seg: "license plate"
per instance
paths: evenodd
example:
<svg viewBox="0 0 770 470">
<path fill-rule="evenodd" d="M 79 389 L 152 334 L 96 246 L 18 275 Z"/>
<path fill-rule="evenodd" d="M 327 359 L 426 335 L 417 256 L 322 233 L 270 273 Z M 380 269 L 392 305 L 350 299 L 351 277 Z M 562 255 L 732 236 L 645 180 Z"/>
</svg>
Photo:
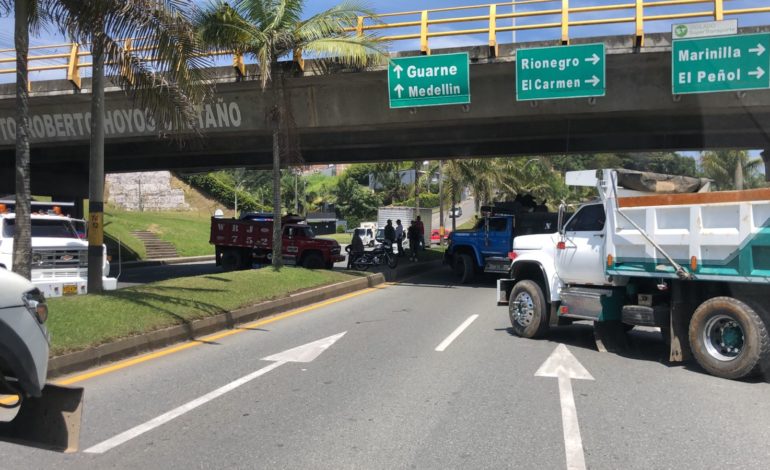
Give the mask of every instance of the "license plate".
<svg viewBox="0 0 770 470">
<path fill-rule="evenodd" d="M 78 291 L 77 289 L 77 285 L 64 285 L 63 288 L 63 295 L 77 295 Z"/>
</svg>

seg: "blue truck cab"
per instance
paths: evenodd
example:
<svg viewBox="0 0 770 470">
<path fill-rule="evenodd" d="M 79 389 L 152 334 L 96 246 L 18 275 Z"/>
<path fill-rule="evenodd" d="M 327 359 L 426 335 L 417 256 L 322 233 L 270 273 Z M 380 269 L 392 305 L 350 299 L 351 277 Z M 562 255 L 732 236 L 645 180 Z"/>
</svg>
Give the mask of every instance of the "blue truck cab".
<svg viewBox="0 0 770 470">
<path fill-rule="evenodd" d="M 481 211 L 482 216 L 471 230 L 456 230 L 450 234 L 448 245 L 444 255 L 444 261 L 456 274 L 460 283 L 470 283 L 479 273 L 507 274 L 510 268 L 510 261 L 508 254 L 512 248 L 514 236 L 557 232 L 558 214 L 546 212 L 528 212 L 532 209 L 483 206 Z"/>
</svg>

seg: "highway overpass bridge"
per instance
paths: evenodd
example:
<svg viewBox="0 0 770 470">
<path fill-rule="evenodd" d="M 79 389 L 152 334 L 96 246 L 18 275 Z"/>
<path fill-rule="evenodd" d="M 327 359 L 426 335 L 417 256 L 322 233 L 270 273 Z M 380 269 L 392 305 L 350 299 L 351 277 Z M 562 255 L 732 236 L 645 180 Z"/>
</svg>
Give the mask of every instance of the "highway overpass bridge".
<svg viewBox="0 0 770 470">
<path fill-rule="evenodd" d="M 516 100 L 516 49 L 556 44 L 536 43 L 498 46 L 495 55 L 489 46 L 461 49 L 469 53 L 471 102 L 467 105 L 418 108 L 389 109 L 387 69 L 335 73 L 328 75 L 300 74 L 288 80 L 288 93 L 305 162 L 309 164 L 497 156 L 731 148 L 770 148 L 770 90 L 686 95 L 672 95 L 671 34 L 649 34 L 640 48 L 634 36 L 616 36 L 573 42 L 603 42 L 607 48 L 605 97 L 524 102 Z M 268 167 L 271 161 L 271 134 L 265 115 L 270 93 L 261 92 L 255 69 L 243 79 L 231 68 L 216 69 L 219 75 L 216 99 L 202 108 L 199 122 L 206 135 L 183 146 L 158 138 L 158 127 L 118 91 L 107 92 L 106 172 L 119 172 L 164 169 L 192 171 L 241 166 Z M 30 106 L 32 117 L 32 188 L 34 194 L 50 194 L 60 197 L 83 197 L 87 194 L 89 85 L 86 79 L 80 92 L 64 79 L 34 83 Z M 0 85 L 0 193 L 13 193 L 14 134 L 14 85 Z M 745 33 L 770 30 L 762 27 L 741 30 Z M 458 51 L 434 50 L 433 54 Z"/>
</svg>

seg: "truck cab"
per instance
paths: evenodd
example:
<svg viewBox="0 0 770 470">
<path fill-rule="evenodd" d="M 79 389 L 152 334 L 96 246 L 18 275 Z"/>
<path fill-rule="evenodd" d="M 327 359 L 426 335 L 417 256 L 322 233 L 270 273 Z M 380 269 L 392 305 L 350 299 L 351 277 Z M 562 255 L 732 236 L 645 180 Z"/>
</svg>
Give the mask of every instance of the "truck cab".
<svg viewBox="0 0 770 470">
<path fill-rule="evenodd" d="M 54 297 L 87 293 L 88 243 L 84 238 L 85 223 L 80 219 L 74 219 L 62 213 L 62 207 L 67 208 L 68 203 L 32 203 L 31 225 L 32 261 L 31 282 L 48 297 Z M 0 206 L 4 208 L 0 213 L 0 268 L 12 269 L 12 262 L 16 216 L 13 210 L 15 201 L 0 201 Z M 107 257 L 106 246 L 103 245 L 102 278 L 104 290 L 113 290 L 117 288 L 117 279 L 109 278 L 110 264 Z"/>
<path fill-rule="evenodd" d="M 510 278 L 498 280 L 498 303 L 507 303 L 513 333 L 530 339 L 545 336 L 551 326 L 586 320 L 594 322 L 594 333 L 599 350 L 624 349 L 625 331 L 636 326 L 660 328 L 672 362 L 681 362 L 693 357 L 703 369 L 716 376 L 735 379 L 770 371 L 770 311 L 766 300 L 770 295 L 770 239 L 767 235 L 770 222 L 770 188 L 712 193 L 705 179 L 612 169 L 567 173 L 567 184 L 597 188 L 600 199 L 583 204 L 571 218 L 559 218 L 559 232 L 550 236 L 536 235 L 515 238 L 511 255 Z"/>
<path fill-rule="evenodd" d="M 510 269 L 510 260 L 508 256 L 515 238 L 531 234 L 550 233 L 555 232 L 558 214 L 546 212 L 530 212 L 524 208 L 508 209 L 503 206 L 483 206 L 482 216 L 471 230 L 457 230 L 450 234 L 444 260 L 456 273 L 461 283 L 471 282 L 477 273 L 507 274 Z"/>
</svg>

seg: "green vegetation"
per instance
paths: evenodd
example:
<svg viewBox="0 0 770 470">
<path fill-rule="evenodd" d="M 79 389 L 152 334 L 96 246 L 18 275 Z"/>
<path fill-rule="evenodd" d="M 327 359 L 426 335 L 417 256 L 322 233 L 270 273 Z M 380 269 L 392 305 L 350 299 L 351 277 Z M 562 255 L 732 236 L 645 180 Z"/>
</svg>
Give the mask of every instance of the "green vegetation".
<svg viewBox="0 0 770 470">
<path fill-rule="evenodd" d="M 336 234 L 318 235 L 319 238 L 331 239 L 336 241 L 341 244 L 349 244 L 352 238 L 352 234 L 348 233 L 334 233 Z"/>
<path fill-rule="evenodd" d="M 181 177 L 184 181 L 202 191 L 228 208 L 234 208 L 235 200 L 237 195 L 239 211 L 265 211 L 268 207 L 258 202 L 251 193 L 245 190 L 238 188 L 240 182 L 233 181 L 232 176 L 226 172 L 214 172 L 216 173 L 190 175 Z"/>
<path fill-rule="evenodd" d="M 160 239 L 170 242 L 175 246 L 180 256 L 196 256 L 213 254 L 213 247 L 209 244 L 210 226 L 210 215 L 196 212 L 132 212 L 109 210 L 105 215 L 105 232 L 114 239 L 118 239 L 131 250 L 144 257 L 145 251 L 143 243 L 131 235 L 132 231 L 146 230 L 157 234 Z"/>
<path fill-rule="evenodd" d="M 319 270 L 308 270 L 300 268 L 287 268 L 278 273 L 268 269 L 242 271 L 175 279 L 108 292 L 101 295 L 91 295 L 55 298 L 48 300 L 51 313 L 47 324 L 52 336 L 51 354 L 55 356 L 74 351 L 86 349 L 111 341 L 184 323 L 265 301 L 284 297 L 291 293 L 319 286 L 350 280 L 358 274 Z"/>
</svg>

